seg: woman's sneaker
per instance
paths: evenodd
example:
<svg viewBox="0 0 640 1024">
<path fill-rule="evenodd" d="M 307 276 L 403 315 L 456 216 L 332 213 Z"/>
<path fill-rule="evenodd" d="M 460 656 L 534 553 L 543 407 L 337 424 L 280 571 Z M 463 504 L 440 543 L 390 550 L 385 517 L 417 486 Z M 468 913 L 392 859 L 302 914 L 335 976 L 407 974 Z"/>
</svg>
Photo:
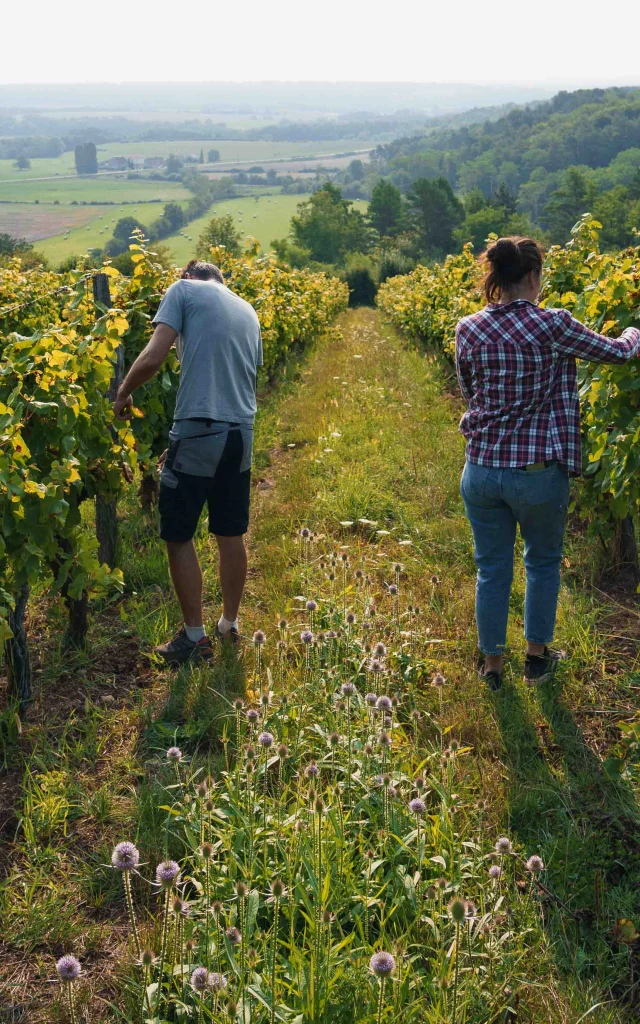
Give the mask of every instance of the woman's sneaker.
<svg viewBox="0 0 640 1024">
<path fill-rule="evenodd" d="M 561 652 L 553 650 L 545 646 L 543 655 L 527 655 L 525 660 L 524 675 L 524 680 L 530 685 L 535 685 L 546 681 L 554 676 L 558 663 L 566 656 Z"/>
<path fill-rule="evenodd" d="M 195 642 L 189 640 L 184 625 L 170 641 L 155 648 L 154 653 L 164 660 L 169 665 L 177 666 L 192 661 L 211 661 L 213 657 L 213 651 L 210 639 L 206 636 Z"/>
<path fill-rule="evenodd" d="M 485 662 L 483 658 L 480 658 L 478 662 L 478 676 L 485 682 L 489 689 L 495 692 L 501 689 L 503 680 L 502 678 L 502 674 L 495 671 L 485 671 Z"/>
</svg>

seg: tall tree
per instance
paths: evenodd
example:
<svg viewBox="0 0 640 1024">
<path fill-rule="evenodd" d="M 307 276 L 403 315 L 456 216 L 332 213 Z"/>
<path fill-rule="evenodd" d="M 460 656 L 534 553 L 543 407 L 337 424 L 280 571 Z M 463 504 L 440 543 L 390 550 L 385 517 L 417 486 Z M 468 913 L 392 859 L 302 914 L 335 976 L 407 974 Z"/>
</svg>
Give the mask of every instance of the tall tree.
<svg viewBox="0 0 640 1024">
<path fill-rule="evenodd" d="M 79 175 L 90 174 L 96 174 L 98 171 L 97 152 L 95 143 L 91 142 L 77 144 L 75 147 L 75 162 L 76 170 Z"/>
<path fill-rule="evenodd" d="M 233 255 L 240 255 L 242 250 L 240 233 L 236 229 L 232 215 L 211 218 L 199 238 L 196 245 L 196 256 L 205 260 L 209 258 L 211 248 L 217 246 L 223 246 Z"/>
<path fill-rule="evenodd" d="M 310 251 L 312 259 L 326 263 L 341 263 L 346 252 L 354 251 L 366 252 L 370 248 L 371 234 L 362 214 L 352 208 L 352 203 L 343 199 L 341 190 L 329 182 L 312 195 L 310 199 L 299 204 L 297 216 L 292 217 L 291 225 L 297 244 Z"/>
<path fill-rule="evenodd" d="M 381 236 L 394 236 L 402 230 L 403 222 L 403 202 L 400 190 L 389 181 L 381 178 L 373 187 L 368 213 L 370 223 Z"/>
<path fill-rule="evenodd" d="M 544 210 L 544 217 L 553 242 L 563 244 L 569 239 L 572 228 L 582 214 L 588 210 L 594 198 L 594 187 L 588 180 L 583 172 L 576 167 L 571 167 L 564 174 L 563 184 L 551 194 Z"/>
<path fill-rule="evenodd" d="M 443 255 L 453 251 L 454 245 L 453 232 L 462 223 L 465 213 L 464 207 L 445 178 L 441 177 L 436 179 L 417 179 L 406 196 L 414 227 L 418 235 L 424 254 Z"/>
</svg>

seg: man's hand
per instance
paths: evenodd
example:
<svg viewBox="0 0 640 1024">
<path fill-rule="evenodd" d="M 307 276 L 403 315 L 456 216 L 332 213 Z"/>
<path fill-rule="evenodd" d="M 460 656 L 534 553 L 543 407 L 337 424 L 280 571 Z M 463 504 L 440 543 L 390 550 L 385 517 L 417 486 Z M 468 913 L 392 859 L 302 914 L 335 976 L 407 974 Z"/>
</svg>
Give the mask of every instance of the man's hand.
<svg viewBox="0 0 640 1024">
<path fill-rule="evenodd" d="M 164 449 L 166 450 L 159 456 L 157 463 L 157 472 L 159 475 L 162 471 L 168 453 L 168 449 Z"/>
<path fill-rule="evenodd" d="M 116 418 L 124 420 L 129 419 L 133 410 L 133 400 L 131 394 L 122 395 L 119 391 L 113 404 L 113 410 Z"/>
</svg>

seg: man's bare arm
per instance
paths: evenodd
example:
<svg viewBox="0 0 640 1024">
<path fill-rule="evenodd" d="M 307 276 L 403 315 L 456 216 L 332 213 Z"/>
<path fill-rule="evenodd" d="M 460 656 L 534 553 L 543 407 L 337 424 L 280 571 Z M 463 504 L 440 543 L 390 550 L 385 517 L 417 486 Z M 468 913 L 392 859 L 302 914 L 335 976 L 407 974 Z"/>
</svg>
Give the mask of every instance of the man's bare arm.
<svg viewBox="0 0 640 1024">
<path fill-rule="evenodd" d="M 156 327 L 150 341 L 133 363 L 119 389 L 113 406 L 115 417 L 125 420 L 130 414 L 133 404 L 131 395 L 135 389 L 150 380 L 160 369 L 177 337 L 177 332 L 167 324 L 159 323 Z"/>
</svg>

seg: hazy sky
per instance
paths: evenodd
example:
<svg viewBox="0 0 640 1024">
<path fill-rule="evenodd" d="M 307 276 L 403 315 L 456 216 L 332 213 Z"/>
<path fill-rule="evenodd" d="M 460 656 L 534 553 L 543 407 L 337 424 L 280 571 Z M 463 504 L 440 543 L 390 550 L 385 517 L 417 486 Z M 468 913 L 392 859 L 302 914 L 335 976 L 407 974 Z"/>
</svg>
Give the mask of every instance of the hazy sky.
<svg viewBox="0 0 640 1024">
<path fill-rule="evenodd" d="M 596 84 L 640 84 L 640 3 L 636 0 L 612 0 L 608 3 L 571 0 L 545 0 L 505 4 L 499 0 L 398 0 L 367 0 L 260 0 L 187 0 L 183 3 L 108 0 L 103 4 L 87 4 L 85 0 L 17 0 L 4 6 L 0 82 L 295 80 L 489 82 Z"/>
</svg>

